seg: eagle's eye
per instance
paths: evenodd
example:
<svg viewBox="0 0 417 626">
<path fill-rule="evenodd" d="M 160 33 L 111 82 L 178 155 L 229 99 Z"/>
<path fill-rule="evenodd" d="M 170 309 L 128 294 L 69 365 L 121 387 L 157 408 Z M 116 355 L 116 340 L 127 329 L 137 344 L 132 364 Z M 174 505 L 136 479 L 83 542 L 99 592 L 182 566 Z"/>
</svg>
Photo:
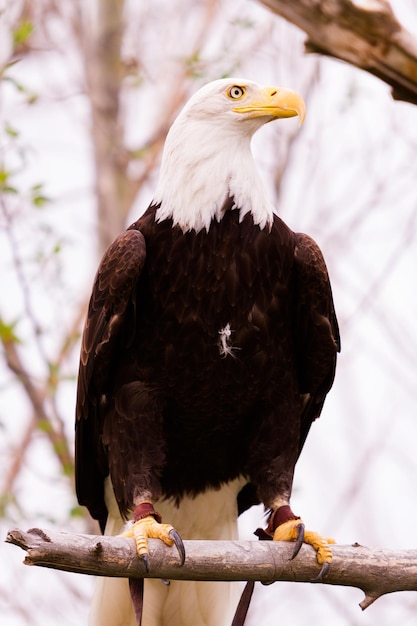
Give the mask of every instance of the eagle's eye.
<svg viewBox="0 0 417 626">
<path fill-rule="evenodd" d="M 227 93 L 230 98 L 236 100 L 242 98 L 245 93 L 245 89 L 242 87 L 238 85 L 233 85 L 233 86 L 229 88 Z"/>
</svg>

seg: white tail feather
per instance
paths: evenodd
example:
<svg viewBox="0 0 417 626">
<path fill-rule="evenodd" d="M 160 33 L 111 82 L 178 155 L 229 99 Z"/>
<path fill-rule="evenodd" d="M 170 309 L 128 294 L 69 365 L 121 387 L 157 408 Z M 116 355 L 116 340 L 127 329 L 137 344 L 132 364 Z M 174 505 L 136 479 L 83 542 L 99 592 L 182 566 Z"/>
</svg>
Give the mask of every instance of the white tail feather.
<svg viewBox="0 0 417 626">
<path fill-rule="evenodd" d="M 241 588 L 239 583 L 220 582 L 174 581 L 168 586 L 159 580 L 145 579 L 144 608 L 142 626 L 230 626 L 239 597 Z M 154 507 L 162 516 L 164 522 L 172 524 L 184 539 L 229 540 L 237 539 L 237 510 L 236 497 L 242 485 L 242 481 L 236 480 L 217 490 L 211 490 L 192 498 L 185 497 L 177 508 L 171 501 L 157 502 Z M 90 615 L 90 626 L 135 626 L 135 619 L 131 603 L 127 579 L 112 579 L 98 578 Z M 106 487 L 106 502 L 109 512 L 105 534 L 119 534 L 123 526 L 109 481 Z"/>
<path fill-rule="evenodd" d="M 135 618 L 131 601 L 128 583 L 128 579 L 96 577 L 96 586 L 90 611 L 89 626 L 136 626 Z M 109 507 L 109 514 L 105 530 L 105 535 L 116 535 L 121 533 L 124 523 L 120 516 L 115 500 L 114 503 L 115 506 Z M 107 504 L 108 498 L 105 499 Z"/>
</svg>

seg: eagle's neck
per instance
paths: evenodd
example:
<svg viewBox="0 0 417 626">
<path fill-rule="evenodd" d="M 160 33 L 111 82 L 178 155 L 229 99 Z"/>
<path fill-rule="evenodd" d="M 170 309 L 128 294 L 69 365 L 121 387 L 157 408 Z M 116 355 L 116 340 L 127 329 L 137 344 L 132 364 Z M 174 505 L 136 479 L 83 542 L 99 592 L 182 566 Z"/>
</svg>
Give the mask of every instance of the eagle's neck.
<svg viewBox="0 0 417 626">
<path fill-rule="evenodd" d="M 254 222 L 261 228 L 270 227 L 273 219 L 273 206 L 268 197 L 255 165 L 250 148 L 251 134 L 244 134 L 241 128 L 227 130 L 220 125 L 216 126 L 211 118 L 209 123 L 200 122 L 196 124 L 174 124 L 167 137 L 162 160 L 160 178 L 154 199 L 155 204 L 160 204 L 156 214 L 156 220 L 160 221 L 171 218 L 183 231 L 209 229 L 211 220 L 221 220 L 228 198 L 234 199 L 233 209 L 239 210 L 241 219 L 250 212 Z"/>
</svg>

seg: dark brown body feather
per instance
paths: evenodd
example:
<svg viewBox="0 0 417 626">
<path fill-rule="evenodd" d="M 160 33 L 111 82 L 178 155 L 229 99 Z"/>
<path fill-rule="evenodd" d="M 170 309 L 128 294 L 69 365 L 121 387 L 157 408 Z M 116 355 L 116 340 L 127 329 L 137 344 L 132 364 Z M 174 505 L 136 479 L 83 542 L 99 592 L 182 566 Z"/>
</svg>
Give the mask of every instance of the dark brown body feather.
<svg viewBox="0 0 417 626">
<path fill-rule="evenodd" d="M 87 506 L 95 519 L 106 519 L 102 480 L 110 473 L 116 497 L 123 516 L 129 512 L 136 496 L 148 490 L 154 498 L 195 494 L 243 474 L 257 488 L 257 497 L 268 506 L 277 495 L 290 496 L 294 466 L 313 420 L 319 416 L 326 395 L 333 382 L 339 336 L 327 271 L 319 248 L 309 237 L 292 233 L 277 216 L 270 231 L 254 225 L 249 214 L 239 223 L 239 212 L 230 199 L 221 221 L 213 221 L 208 231 L 184 233 L 169 220 L 155 223 L 155 205 L 113 243 L 104 257 L 97 274 L 83 338 L 77 400 L 76 447 L 76 482 L 79 501 Z"/>
</svg>

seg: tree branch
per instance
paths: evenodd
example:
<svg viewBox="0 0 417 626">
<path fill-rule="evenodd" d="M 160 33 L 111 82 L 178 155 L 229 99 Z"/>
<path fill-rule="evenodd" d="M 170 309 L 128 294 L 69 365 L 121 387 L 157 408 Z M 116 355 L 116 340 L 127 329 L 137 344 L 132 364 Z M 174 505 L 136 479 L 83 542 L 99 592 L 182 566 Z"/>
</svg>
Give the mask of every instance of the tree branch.
<svg viewBox="0 0 417 626">
<path fill-rule="evenodd" d="M 313 582 L 319 570 L 314 551 L 308 546 L 303 546 L 296 560 L 289 560 L 293 548 L 290 544 L 265 541 L 185 541 L 186 559 L 184 566 L 179 568 L 179 559 L 175 548 L 169 548 L 159 541 L 150 539 L 150 570 L 147 575 L 143 564 L 137 555 L 134 540 L 118 537 L 72 534 L 34 528 L 26 532 L 16 529 L 9 531 L 6 541 L 28 551 L 24 563 L 79 573 L 113 577 L 144 577 L 185 580 L 241 580 Z M 366 596 L 359 606 L 364 609 L 381 596 L 391 592 L 405 590 L 417 590 L 417 550 L 392 551 L 368 548 L 355 544 L 351 546 L 333 545 L 333 564 L 322 583 L 336 585 L 353 586 L 363 590 Z"/>
<path fill-rule="evenodd" d="M 387 0 L 370 0 L 358 3 L 353 0 L 314 0 L 259 0 L 267 7 L 305 31 L 308 37 L 305 45 L 307 52 L 314 52 L 335 57 L 371 73 L 391 85 L 393 98 L 417 104 L 417 41 L 397 20 Z"/>
<path fill-rule="evenodd" d="M 73 458 L 61 424 L 62 428 L 54 428 L 53 422 L 46 408 L 46 402 L 47 392 L 38 388 L 32 379 L 25 367 L 17 349 L 16 342 L 3 337 L 1 337 L 0 342 L 4 348 L 6 363 L 8 367 L 16 376 L 25 391 L 34 411 L 34 417 L 38 426 L 46 433 L 52 444 L 54 451 L 60 462 L 64 472 L 68 475 L 73 475 Z M 28 438 L 27 443 L 31 440 Z"/>
</svg>

